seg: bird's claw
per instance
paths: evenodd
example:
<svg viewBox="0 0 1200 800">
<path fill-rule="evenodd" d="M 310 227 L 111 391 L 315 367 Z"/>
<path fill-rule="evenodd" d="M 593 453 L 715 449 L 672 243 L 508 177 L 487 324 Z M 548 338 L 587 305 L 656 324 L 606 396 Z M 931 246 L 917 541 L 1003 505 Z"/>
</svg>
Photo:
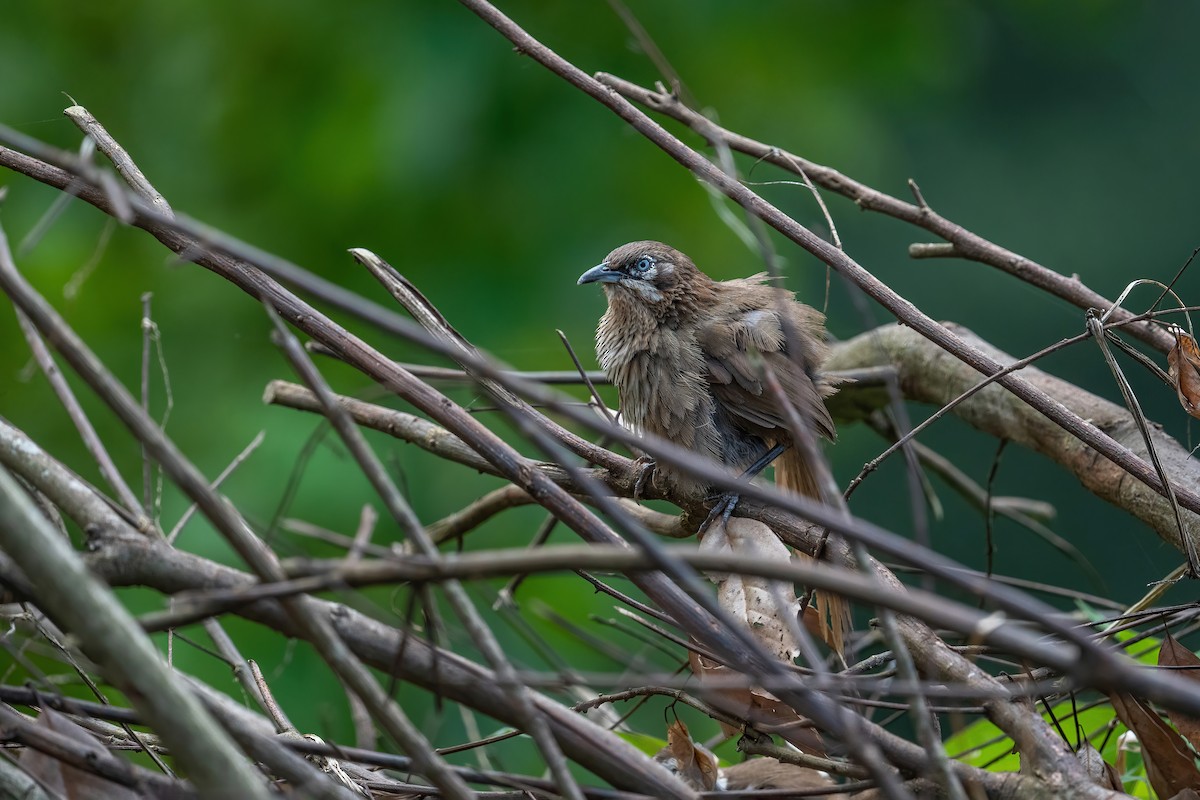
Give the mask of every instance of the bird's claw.
<svg viewBox="0 0 1200 800">
<path fill-rule="evenodd" d="M 645 456 L 641 456 L 635 460 L 634 466 L 639 472 L 638 476 L 635 481 L 633 489 L 633 499 L 637 501 L 641 500 L 645 489 L 648 483 L 652 480 L 656 467 L 656 461 L 652 458 Z"/>
<path fill-rule="evenodd" d="M 698 533 L 702 536 L 719 518 L 723 527 L 727 524 L 740 499 L 740 494 L 727 494 L 722 496 L 712 508 L 707 517 L 700 527 Z"/>
</svg>

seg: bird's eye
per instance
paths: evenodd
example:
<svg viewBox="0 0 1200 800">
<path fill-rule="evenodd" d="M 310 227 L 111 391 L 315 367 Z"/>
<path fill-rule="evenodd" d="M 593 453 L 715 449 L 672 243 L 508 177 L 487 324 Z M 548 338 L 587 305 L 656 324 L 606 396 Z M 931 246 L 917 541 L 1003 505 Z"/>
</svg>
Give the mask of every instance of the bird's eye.
<svg viewBox="0 0 1200 800">
<path fill-rule="evenodd" d="M 635 263 L 635 272 L 643 273 L 649 270 L 653 263 L 653 259 L 647 256 L 643 256 Z"/>
</svg>

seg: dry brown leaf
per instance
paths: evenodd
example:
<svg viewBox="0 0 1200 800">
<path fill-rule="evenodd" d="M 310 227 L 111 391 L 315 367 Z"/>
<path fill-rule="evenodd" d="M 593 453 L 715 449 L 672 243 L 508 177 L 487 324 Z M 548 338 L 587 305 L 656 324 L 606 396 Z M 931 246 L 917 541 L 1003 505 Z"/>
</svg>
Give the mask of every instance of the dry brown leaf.
<svg viewBox="0 0 1200 800">
<path fill-rule="evenodd" d="M 1180 668 L 1172 671 L 1176 674 L 1194 681 L 1200 681 L 1200 658 L 1168 634 L 1161 645 L 1158 662 L 1159 666 Z M 1200 749 L 1200 719 L 1168 708 L 1167 713 L 1168 717 L 1182 735 L 1186 737 L 1194 748 Z"/>
<path fill-rule="evenodd" d="M 1200 657 L 1182 645 L 1172 636 L 1168 632 L 1160 648 L 1158 666 L 1177 667 L 1176 674 L 1188 679 L 1200 682 Z"/>
<path fill-rule="evenodd" d="M 709 573 L 709 577 L 718 584 L 718 601 L 722 608 L 741 623 L 777 659 L 790 666 L 799 650 L 793 631 L 798 621 L 799 604 L 791 584 L 729 573 Z M 824 754 L 825 750 L 819 734 L 806 725 L 793 709 L 764 689 L 740 689 L 724 687 L 704 693 L 710 703 L 731 715 L 748 721 L 765 732 L 776 733 L 808 754 Z M 755 520 L 734 517 L 724 525 L 717 523 L 706 532 L 700 546 L 704 552 L 748 554 L 771 559 L 790 560 L 792 552 L 768 526 Z M 717 675 L 736 676 L 737 672 L 693 653 L 689 658 L 693 671 L 701 681 Z M 739 732 L 726 725 L 721 725 L 727 735 Z"/>
<path fill-rule="evenodd" d="M 1189 415 L 1200 418 L 1200 347 L 1192 336 L 1173 324 L 1170 329 L 1175 339 L 1175 346 L 1168 352 L 1168 373 L 1176 389 L 1179 401 Z"/>
<path fill-rule="evenodd" d="M 806 753 L 823 756 L 826 752 L 823 742 L 818 732 L 811 728 L 792 708 L 761 688 L 752 689 L 723 687 L 704 690 L 703 697 L 706 702 L 732 716 L 747 721 L 763 732 L 776 734 Z M 694 653 L 689 653 L 689 666 L 702 684 L 715 678 L 723 680 L 738 676 L 738 672 Z M 741 733 L 741 729 L 720 722 L 723 731 L 728 737 Z"/>
<path fill-rule="evenodd" d="M 1120 792 L 1125 792 L 1120 774 L 1113 765 L 1106 763 L 1098 749 L 1085 740 L 1075 754 L 1077 758 L 1084 766 L 1093 782 L 1100 786 Z"/>
<path fill-rule="evenodd" d="M 742 623 L 777 660 L 791 664 L 799 650 L 793 631 L 799 613 L 799 604 L 791 584 L 750 576 L 726 573 L 709 573 L 718 586 L 718 602 L 725 611 Z M 748 555 L 783 561 L 791 560 L 791 551 L 768 526 L 756 520 L 734 517 L 724 525 L 717 523 L 706 532 L 700 546 L 701 552 Z"/>
<path fill-rule="evenodd" d="M 656 759 L 676 775 L 690 787 L 699 791 L 711 791 L 717 787 L 718 769 L 716 757 L 706 749 L 694 743 L 686 726 L 680 719 L 668 725 L 667 736 L 668 746 L 656 754 Z"/>
<path fill-rule="evenodd" d="M 808 605 L 805 609 L 801 621 L 807 631 L 814 637 L 818 639 L 823 639 L 825 635 L 825 628 L 829 626 L 822 626 L 822 616 L 813 605 Z"/>
<path fill-rule="evenodd" d="M 1143 757 L 1151 787 L 1159 797 L 1170 797 L 1188 788 L 1200 786 L 1200 772 L 1195 765 L 1192 752 L 1180 734 L 1164 722 L 1149 705 L 1137 698 L 1127 694 L 1111 693 L 1109 697 L 1118 717 L 1139 738 Z"/>
</svg>

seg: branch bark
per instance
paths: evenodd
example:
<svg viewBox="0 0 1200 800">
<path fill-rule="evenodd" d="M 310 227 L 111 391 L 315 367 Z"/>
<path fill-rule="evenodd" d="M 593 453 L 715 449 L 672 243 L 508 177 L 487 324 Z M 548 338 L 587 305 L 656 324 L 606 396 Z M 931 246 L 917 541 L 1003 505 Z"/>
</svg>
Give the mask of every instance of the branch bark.
<svg viewBox="0 0 1200 800">
<path fill-rule="evenodd" d="M 228 238 L 172 216 L 162 197 L 128 198 L 83 164 L 64 172 L 0 147 L 0 162 L 75 193 L 101 208 L 146 228 L 168 247 L 208 267 L 272 307 L 335 354 L 424 411 L 444 427 L 410 416 L 398 429 L 406 438 L 423 439 L 430 452 L 509 479 L 512 489 L 547 507 L 588 541 L 618 545 L 623 540 L 563 488 L 588 494 L 643 551 L 634 555 L 660 572 L 630 568 L 640 586 L 687 630 L 750 675 L 783 673 L 743 639 L 709 606 L 682 558 L 666 553 L 620 506 L 607 501 L 607 490 L 623 493 L 634 477 L 630 462 L 565 430 L 525 404 L 527 396 L 470 347 L 464 347 L 463 367 L 512 413 L 520 428 L 559 464 L 525 458 L 436 390 L 329 320 L 260 270 L 281 267 L 279 260 L 255 252 L 243 259 Z M 606 105 L 690 169 L 850 278 L 918 331 L 929 364 L 945 360 L 969 384 L 998 369 L 1007 357 L 957 329 L 934 323 L 851 260 L 766 203 L 522 31 L 485 1 L 463 0 L 523 50 Z M 340 644 L 325 633 L 334 630 L 364 662 L 395 672 L 505 720 L 529 720 L 508 696 L 494 691 L 498 673 L 447 654 L 402 632 L 335 606 L 288 594 L 248 605 L 238 612 L 314 642 L 327 657 Z M 1055 455 L 1065 448 L 1063 464 L 1079 474 L 1103 473 L 1090 488 L 1113 502 L 1149 508 L 1166 505 L 1142 483 L 1155 487 L 1156 475 L 1124 445 L 1116 413 L 1111 430 L 1084 421 L 1098 419 L 1092 405 L 1059 403 L 1060 386 L 1041 383 L 1033 371 L 1001 381 L 1023 401 L 996 386 L 979 395 L 980 410 L 966 403 L 960 413 L 986 431 L 999 415 L 1023 413 L 1026 445 Z M 1105 796 L 1087 781 L 1062 741 L 1029 707 L 1006 697 L 997 681 L 945 645 L 924 623 L 907 617 L 899 622 L 903 637 L 925 675 L 987 690 L 989 716 L 1019 743 L 1039 783 L 1021 785 L 1078 797 Z M 1100 685 L 1134 687 L 1194 708 L 1200 696 L 1173 679 L 1137 674 L 1078 632 L 1048 616 L 1046 608 L 979 580 L 956 582 L 1036 621 L 1061 638 L 1038 651 L 1033 632 L 993 626 L 981 615 L 958 617 L 960 627 L 987 631 L 993 641 L 1039 655 L 1065 672 Z M 162 547 L 158 542 L 115 534 L 128 520 L 119 521 L 94 540 L 93 566 L 116 582 L 126 579 L 172 593 L 199 586 L 236 589 L 254 579 Z M 671 780 L 550 700 L 530 693 L 539 715 L 545 715 L 564 751 L 613 783 L 666 796 L 690 797 Z M 781 697 L 837 732 L 892 796 L 902 796 L 891 772 L 870 758 L 880 746 L 895 763 L 913 772 L 930 769 L 927 753 L 874 727 L 846 726 L 847 712 L 810 687 L 784 681 Z M 812 552 L 818 537 L 796 515 L 797 511 L 890 553 L 904 548 L 896 536 L 803 500 L 795 501 L 749 486 L 741 511 L 764 520 L 782 536 Z M 236 545 L 266 586 L 285 580 L 273 556 L 245 537 L 244 522 L 204 486 L 188 463 L 140 417 L 126 413 L 126 421 L 155 451 L 177 482 L 206 505 L 206 513 Z M 466 796 L 457 778 L 445 771 L 417 737 L 418 758 L 453 795 Z M 80 515 L 112 514 L 89 487 L 77 485 L 61 496 L 85 495 L 94 501 Z M 907 392 L 936 391 L 915 381 L 907 386 L 902 357 L 885 349 L 877 362 L 898 366 Z M 31 315 L 39 309 L 12 272 L 5 283 Z M 1001 792 L 995 778 L 956 764 L 955 774 Z M 603 469 L 579 470 L 558 455 L 564 445 Z M 955 565 L 930 554 L 930 573 L 953 579 Z M 887 586 L 900 591 L 899 581 L 876 563 L 867 564 Z M 313 287 L 312 277 L 286 264 L 280 273 Z M 42 325 L 52 340 L 66 328 L 43 313 Z M 77 344 L 60 337 L 56 345 L 85 363 Z M 1200 510 L 1195 493 L 1178 491 L 1185 505 Z M 922 200 L 915 214 L 925 220 L 932 214 Z M 348 409 L 361 423 L 369 408 Z M 119 387 L 107 386 L 106 397 L 120 397 Z M 153 188 L 138 172 L 144 195 Z M 876 365 L 859 352 L 860 366 Z M 917 360 L 912 372 L 932 367 Z M 429 348 L 456 357 L 453 349 Z"/>
<path fill-rule="evenodd" d="M 598 72 L 596 79 L 625 97 L 682 123 L 714 145 L 723 146 L 767 162 L 808 179 L 819 186 L 851 200 L 862 209 L 884 214 L 930 232 L 945 239 L 945 243 L 909 246 L 912 258 L 957 257 L 987 264 L 1086 310 L 1090 308 L 1109 309 L 1113 302 L 1086 286 L 1077 276 L 1068 277 L 986 239 L 936 212 L 921 198 L 917 204 L 907 202 L 867 185 L 832 168 L 720 126 L 685 104 L 674 94 L 644 88 L 614 75 Z M 1128 327 L 1133 335 L 1164 353 L 1173 345 L 1172 337 L 1159 327 L 1141 321 Z M 1133 314 L 1118 308 L 1111 317 L 1114 322 L 1129 319 Z"/>
<path fill-rule="evenodd" d="M 1161 496 L 1005 389 L 993 383 L 956 407 L 954 413 L 972 426 L 998 438 L 1011 440 L 1047 457 L 1077 478 L 1090 492 L 1142 520 L 1166 542 L 1183 551 L 1184 547 L 1169 503 Z M 860 335 L 837 346 L 829 362 L 832 369 L 888 365 L 894 367 L 905 398 L 943 406 L 979 382 L 979 373 L 910 329 L 891 324 Z M 1147 448 L 1128 409 L 1031 366 L 1021 370 L 1022 379 L 1054 399 L 1077 416 L 1085 418 L 1119 444 L 1144 459 Z M 1152 437 L 1158 454 L 1174 484 L 1200 486 L 1200 464 L 1183 445 L 1157 427 L 1152 427 Z M 952 326 L 956 334 L 971 346 L 1003 366 L 1017 360 L 960 326 Z M 1200 516 L 1190 510 L 1182 510 L 1185 535 L 1200 537 Z"/>
<path fill-rule="evenodd" d="M 115 597 L 88 571 L 70 543 L 49 526 L 8 471 L 0 467 L 0 549 L 9 555 L 32 584 L 39 587 L 39 603 L 63 629 L 80 638 L 85 650 L 103 667 L 106 673 L 157 730 L 201 791 L 211 794 L 265 799 L 271 796 L 264 781 L 241 752 L 234 748 L 211 716 L 179 681 Z"/>
</svg>

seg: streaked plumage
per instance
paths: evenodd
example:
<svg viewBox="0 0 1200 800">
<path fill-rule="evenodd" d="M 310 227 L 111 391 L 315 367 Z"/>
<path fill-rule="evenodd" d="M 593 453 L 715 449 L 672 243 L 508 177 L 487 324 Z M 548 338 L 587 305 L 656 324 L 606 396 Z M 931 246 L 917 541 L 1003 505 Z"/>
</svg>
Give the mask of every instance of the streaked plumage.
<svg viewBox="0 0 1200 800">
<path fill-rule="evenodd" d="M 792 445 L 788 414 L 766 381 L 768 368 L 779 382 L 782 392 L 811 432 L 833 439 L 836 431 L 823 401 L 834 390 L 818 373 L 826 354 L 822 314 L 796 300 L 792 292 L 767 284 L 765 274 L 719 282 L 702 273 L 685 254 L 659 242 L 637 241 L 616 248 L 603 262 L 580 277 L 579 283 L 602 282 L 609 304 L 596 332 L 599 362 L 618 389 L 622 421 L 636 432 L 662 437 L 742 472 L 777 444 Z M 815 474 L 798 447 L 788 447 L 774 464 L 777 485 L 811 497 L 819 496 Z M 851 615 L 845 599 L 818 594 L 815 604 L 820 635 L 840 656 Z M 710 488 L 659 462 L 655 474 L 692 496 L 710 494 Z"/>
<path fill-rule="evenodd" d="M 618 247 L 580 282 L 602 281 L 609 304 L 597 331 L 598 360 L 618 389 L 622 419 L 631 429 L 660 436 L 742 471 L 777 442 L 791 442 L 785 414 L 765 382 L 765 367 L 769 365 L 789 400 L 817 434 L 832 439 L 836 431 L 822 400 L 833 390 L 815 373 L 826 355 L 822 314 L 795 300 L 792 292 L 767 284 L 765 274 L 719 282 L 702 273 L 685 254 L 658 242 L 640 241 Z M 795 490 L 815 494 L 811 474 L 791 449 L 777 462 L 777 473 L 789 475 Z M 686 490 L 706 490 L 661 465 L 660 472 Z"/>
</svg>

